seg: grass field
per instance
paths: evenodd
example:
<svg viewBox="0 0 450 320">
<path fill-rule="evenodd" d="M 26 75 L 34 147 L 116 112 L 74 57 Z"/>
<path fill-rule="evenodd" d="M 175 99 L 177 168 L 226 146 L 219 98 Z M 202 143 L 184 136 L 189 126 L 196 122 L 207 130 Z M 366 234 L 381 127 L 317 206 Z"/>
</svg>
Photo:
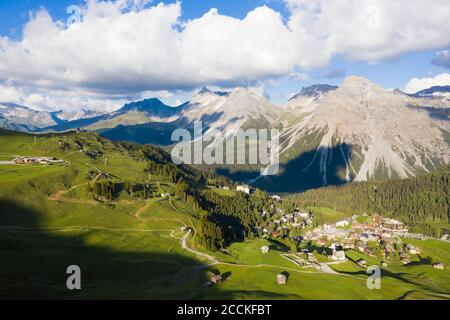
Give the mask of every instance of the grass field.
<svg viewBox="0 0 450 320">
<path fill-rule="evenodd" d="M 330 208 L 322 207 L 308 207 L 307 210 L 310 210 L 314 212 L 315 216 L 315 217 L 319 218 L 326 223 L 334 223 L 348 217 L 348 215 L 342 212 L 337 211 Z"/>
<path fill-rule="evenodd" d="M 431 266 L 418 263 L 407 266 L 393 263 L 388 266 L 381 290 L 367 290 L 365 271 L 351 261 L 331 266 L 342 274 L 334 275 L 317 272 L 314 268 L 302 268 L 285 258 L 288 248 L 278 243 L 265 240 L 250 240 L 230 245 L 222 252 L 208 252 L 196 247 L 192 237 L 185 240 L 189 250 L 183 245 L 183 238 L 187 234 L 183 227 L 195 228 L 199 213 L 176 197 L 157 197 L 146 201 L 123 193 L 112 201 L 102 202 L 94 200 L 87 187 L 89 170 L 106 172 L 117 180 L 128 179 L 158 185 L 163 191 L 170 192 L 174 186 L 158 176 L 143 174 L 144 163 L 130 157 L 126 150 L 92 133 L 73 133 L 37 136 L 36 143 L 33 136 L 0 131 L 0 155 L 6 159 L 16 156 L 54 156 L 68 162 L 64 165 L 45 166 L 35 165 L 0 165 L 0 299 L 29 298 L 66 298 L 161 299 L 165 298 L 188 299 L 388 299 L 438 299 L 443 297 L 435 294 L 450 294 L 450 278 L 448 270 L 435 270 Z M 449 264 L 449 244 L 438 241 L 411 242 L 422 250 L 424 256 Z M 76 264 L 82 269 L 82 291 L 69 291 L 66 287 L 66 267 Z M 95 160 L 76 148 L 76 139 L 94 149 L 103 150 L 104 156 Z M 224 274 L 225 282 L 206 288 L 207 270 Z M 344 214 L 320 207 L 323 216 L 331 220 L 340 220 Z M 283 272 L 289 275 L 287 285 L 278 285 L 275 280 L 276 275 Z M 233 196 L 234 191 L 216 189 L 220 194 Z M 261 246 L 270 246 L 270 253 L 261 254 Z M 360 252 L 348 252 L 353 259 L 360 258 Z M 365 257 L 369 263 L 379 264 L 378 260 Z M 208 260 L 202 253 L 210 254 L 216 261 Z M 61 145 L 71 146 L 63 151 Z"/>
</svg>

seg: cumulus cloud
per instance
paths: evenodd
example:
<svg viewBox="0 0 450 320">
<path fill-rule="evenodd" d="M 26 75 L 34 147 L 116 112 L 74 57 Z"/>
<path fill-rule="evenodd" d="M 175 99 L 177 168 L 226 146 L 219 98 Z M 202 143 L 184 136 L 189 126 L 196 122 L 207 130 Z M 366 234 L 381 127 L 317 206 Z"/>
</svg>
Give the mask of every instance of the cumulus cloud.
<svg viewBox="0 0 450 320">
<path fill-rule="evenodd" d="M 436 54 L 436 56 L 432 61 L 433 64 L 446 68 L 450 68 L 450 50 L 448 49 L 446 50 L 438 51 Z"/>
<path fill-rule="evenodd" d="M 288 24 L 297 36 L 302 48 L 310 48 L 306 52 L 310 55 L 316 55 L 307 60 L 311 65 L 328 63 L 330 57 L 341 54 L 351 59 L 373 62 L 397 56 L 406 52 L 413 51 L 431 49 L 450 43 L 447 31 L 450 27 L 450 2 L 446 0 L 415 1 L 405 0 L 360 0 L 356 1 L 352 0 L 331 1 L 327 0 L 285 0 L 292 13 Z"/>
<path fill-rule="evenodd" d="M 63 109 L 70 110 L 78 110 L 84 108 L 94 109 L 106 112 L 114 111 L 130 100 L 141 99 L 142 97 L 137 95 L 125 97 L 121 95 L 109 95 L 97 94 L 82 90 L 75 89 L 71 91 L 46 89 L 31 87 L 16 86 L 9 84 L 0 84 L 0 102 L 9 102 L 30 107 L 37 110 L 54 111 Z M 153 96 L 159 96 L 156 91 Z"/>
<path fill-rule="evenodd" d="M 448 73 L 445 73 L 437 75 L 435 77 L 415 78 L 411 79 L 405 86 L 404 91 L 408 93 L 416 93 L 422 90 L 427 89 L 434 86 L 446 86 L 450 85 L 450 74 Z"/>
<path fill-rule="evenodd" d="M 147 90 L 165 90 L 190 88 L 207 83 L 218 84 L 222 83 L 245 84 L 267 77 L 281 75 L 289 71 L 295 65 L 296 53 L 291 51 L 292 34 L 283 23 L 280 15 L 267 7 L 260 7 L 248 13 L 247 17 L 241 20 L 221 15 L 214 8 L 196 20 L 180 22 L 181 4 L 159 5 L 136 11 L 126 11 L 114 2 L 103 2 L 89 1 L 84 11 L 82 22 L 72 24 L 68 29 L 59 21 L 53 21 L 47 11 L 40 9 L 25 26 L 23 41 L 16 42 L 3 38 L 0 44 L 0 70 L 2 75 L 21 83 L 43 87 L 63 89 L 76 87 L 98 92 L 127 94 Z"/>
<path fill-rule="evenodd" d="M 355 60 L 375 61 L 396 56 L 406 52 L 448 46 L 450 42 L 447 32 L 450 28 L 450 2 L 445 0 L 410 1 L 406 0 L 359 0 L 357 5 L 351 0 L 332 1 L 322 0 L 286 0 L 289 14 L 286 20 L 277 12 L 265 6 L 257 7 L 241 19 L 223 15 L 214 9 L 193 20 L 182 20 L 182 6 L 180 2 L 155 5 L 148 0 L 87 0 L 80 10 L 82 16 L 72 24 L 54 20 L 44 8 L 35 12 L 23 29 L 23 38 L 17 41 L 0 36 L 0 81 L 33 89 L 44 96 L 57 93 L 58 97 L 75 92 L 87 99 L 102 97 L 128 97 L 150 92 L 189 90 L 202 85 L 231 86 L 254 86 L 263 80 L 294 74 L 304 74 L 310 69 L 326 67 L 335 55 L 342 55 Z"/>
</svg>

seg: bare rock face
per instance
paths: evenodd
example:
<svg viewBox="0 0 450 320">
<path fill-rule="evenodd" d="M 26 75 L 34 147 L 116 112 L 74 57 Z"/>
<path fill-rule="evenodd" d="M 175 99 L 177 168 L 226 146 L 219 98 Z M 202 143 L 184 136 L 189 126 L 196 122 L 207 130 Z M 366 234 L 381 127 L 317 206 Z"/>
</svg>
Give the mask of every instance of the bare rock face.
<svg viewBox="0 0 450 320">
<path fill-rule="evenodd" d="M 250 121 L 255 121 L 264 127 L 269 127 L 279 116 L 280 109 L 272 104 L 264 97 L 246 88 L 237 88 L 228 93 L 220 92 L 213 92 L 207 89 L 202 89 L 189 103 L 180 115 L 191 122 L 201 120 L 211 129 L 227 130 L 233 132 L 244 127 Z"/>
<path fill-rule="evenodd" d="M 348 77 L 339 88 L 328 92 L 312 102 L 299 101 L 297 105 L 291 101 L 285 110 L 291 114 L 304 114 L 300 121 L 288 124 L 284 131 L 285 137 L 289 142 L 284 148 L 283 152 L 296 147 L 300 141 L 313 133 L 322 134 L 317 149 L 317 161 L 319 161 L 324 184 L 327 182 L 327 164 L 331 161 L 329 151 L 333 146 L 346 145 L 352 146 L 351 155 L 343 151 L 342 156 L 346 165 L 346 179 L 358 181 L 374 179 L 398 177 L 405 178 L 450 162 L 450 148 L 445 136 L 450 130 L 450 122 L 446 119 L 435 118 L 430 114 L 432 110 L 420 99 L 386 90 L 364 78 L 358 77 Z"/>
</svg>

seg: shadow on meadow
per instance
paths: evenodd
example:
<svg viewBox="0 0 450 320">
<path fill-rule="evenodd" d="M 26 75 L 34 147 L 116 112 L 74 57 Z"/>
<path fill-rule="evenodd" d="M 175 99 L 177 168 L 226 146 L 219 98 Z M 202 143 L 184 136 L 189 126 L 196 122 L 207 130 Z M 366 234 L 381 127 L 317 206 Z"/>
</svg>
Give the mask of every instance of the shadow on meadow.
<svg viewBox="0 0 450 320">
<path fill-rule="evenodd" d="M 175 253 L 158 253 L 117 250 L 101 245 L 89 245 L 83 235 L 75 232 L 56 232 L 42 229 L 40 221 L 42 213 L 7 200 L 0 200 L 0 299 L 208 299 L 212 298 L 231 299 L 242 296 L 257 295 L 262 298 L 283 298 L 283 295 L 270 292 L 258 292 L 239 290 L 222 290 L 220 285 L 207 288 L 204 284 L 207 280 L 207 269 L 201 270 L 196 269 L 201 263 L 194 259 Z M 70 275 L 65 272 L 70 265 L 78 265 L 81 270 L 81 280 L 82 290 L 68 290 L 65 283 Z M 232 281 L 232 273 L 224 273 L 225 281 Z"/>
</svg>

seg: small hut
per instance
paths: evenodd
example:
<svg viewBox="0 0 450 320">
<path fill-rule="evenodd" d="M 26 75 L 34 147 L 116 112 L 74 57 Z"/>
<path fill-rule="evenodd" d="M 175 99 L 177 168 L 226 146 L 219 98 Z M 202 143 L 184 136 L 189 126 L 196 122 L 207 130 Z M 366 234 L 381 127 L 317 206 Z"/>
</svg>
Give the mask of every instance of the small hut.
<svg viewBox="0 0 450 320">
<path fill-rule="evenodd" d="M 286 284 L 287 280 L 287 279 L 286 275 L 282 274 L 278 274 L 276 278 L 277 279 L 277 283 L 281 285 L 282 284 Z"/>
</svg>

